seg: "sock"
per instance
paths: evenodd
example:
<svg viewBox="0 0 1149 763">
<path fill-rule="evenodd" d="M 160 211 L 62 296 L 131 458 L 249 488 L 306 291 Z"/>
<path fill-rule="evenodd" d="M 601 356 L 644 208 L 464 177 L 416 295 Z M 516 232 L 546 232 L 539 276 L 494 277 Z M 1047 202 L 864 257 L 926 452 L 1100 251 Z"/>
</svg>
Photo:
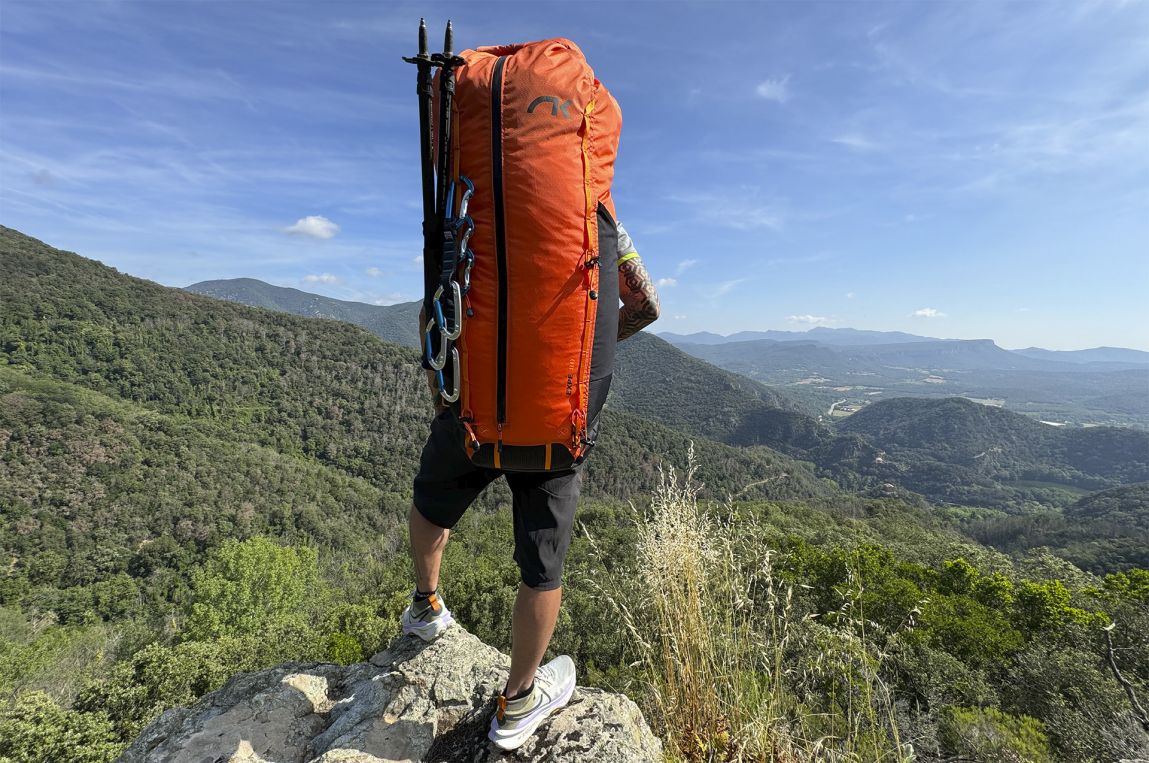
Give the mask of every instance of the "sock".
<svg viewBox="0 0 1149 763">
<path fill-rule="evenodd" d="M 504 695 L 508 701 L 513 701 L 521 699 L 529 695 L 533 691 L 534 685 L 533 681 L 528 687 L 517 694 L 513 696 L 506 696 L 504 688 Z"/>
<path fill-rule="evenodd" d="M 422 602 L 426 600 L 438 592 L 437 588 L 429 592 L 424 592 L 417 589 L 416 590 L 413 596 L 414 601 L 418 602 Z"/>
</svg>

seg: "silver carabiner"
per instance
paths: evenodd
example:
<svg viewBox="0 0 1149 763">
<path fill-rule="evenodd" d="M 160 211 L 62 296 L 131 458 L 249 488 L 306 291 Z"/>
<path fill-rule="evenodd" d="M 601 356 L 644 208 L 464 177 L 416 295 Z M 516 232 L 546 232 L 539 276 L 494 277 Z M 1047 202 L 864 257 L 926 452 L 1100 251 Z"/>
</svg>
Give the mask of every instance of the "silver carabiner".
<svg viewBox="0 0 1149 763">
<path fill-rule="evenodd" d="M 461 218 L 459 227 L 464 229 L 462 236 L 457 239 L 457 245 L 456 249 L 457 253 L 461 255 L 467 251 L 470 239 L 473 234 L 475 227 L 473 220 L 469 217 Z"/>
<path fill-rule="evenodd" d="M 429 360 L 429 365 L 433 370 L 440 371 L 446 366 L 447 358 L 447 353 L 448 343 L 441 340 L 439 354 Z M 436 325 L 435 320 L 431 319 L 427 324 L 425 330 L 425 337 L 427 337 Z M 443 330 L 440 327 L 440 332 Z"/>
<path fill-rule="evenodd" d="M 465 261 L 466 263 L 463 274 L 463 282 L 462 293 L 466 293 L 469 292 L 471 279 L 471 272 L 474 262 L 474 255 L 473 251 L 467 250 L 465 254 Z"/>
<path fill-rule="evenodd" d="M 461 335 L 463 328 L 463 319 L 462 296 L 459 283 L 453 280 L 451 282 L 453 302 L 453 316 L 454 320 L 449 331 L 446 326 L 440 326 L 440 330 L 442 337 L 446 340 L 454 341 Z M 436 293 L 435 300 L 440 299 L 444 288 L 440 286 Z"/>
<path fill-rule="evenodd" d="M 448 394 L 445 389 L 440 388 L 440 394 L 445 401 L 449 403 L 453 403 L 458 400 L 460 391 L 460 367 L 459 355 L 457 349 L 452 347 L 451 351 L 451 355 L 453 371 L 452 375 L 453 379 L 453 389 L 451 394 Z"/>
<path fill-rule="evenodd" d="M 466 190 L 462 194 L 457 217 L 461 219 L 466 217 L 469 201 L 475 191 L 475 187 L 472 181 L 464 175 L 460 175 L 459 180 L 466 186 Z"/>
</svg>

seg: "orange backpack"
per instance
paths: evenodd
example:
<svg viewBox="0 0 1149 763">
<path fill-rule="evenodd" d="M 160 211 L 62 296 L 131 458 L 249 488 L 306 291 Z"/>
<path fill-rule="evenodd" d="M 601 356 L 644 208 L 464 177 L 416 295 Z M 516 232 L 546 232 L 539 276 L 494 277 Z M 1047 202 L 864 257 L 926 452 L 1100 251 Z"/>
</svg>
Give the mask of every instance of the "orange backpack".
<svg viewBox="0 0 1149 763">
<path fill-rule="evenodd" d="M 567 469 L 582 460 L 595 440 L 596 418 L 605 401 L 613 367 L 618 320 L 617 233 L 610 191 L 621 125 L 619 105 L 594 75 L 577 46 L 567 39 L 465 50 L 455 71 L 450 116 L 450 155 L 447 250 L 454 281 L 432 303 L 442 329 L 438 354 L 447 376 L 444 398 L 457 381 L 458 398 L 451 404 L 466 433 L 468 451 L 476 465 L 518 471 Z M 436 112 L 444 95 L 436 88 Z"/>
</svg>

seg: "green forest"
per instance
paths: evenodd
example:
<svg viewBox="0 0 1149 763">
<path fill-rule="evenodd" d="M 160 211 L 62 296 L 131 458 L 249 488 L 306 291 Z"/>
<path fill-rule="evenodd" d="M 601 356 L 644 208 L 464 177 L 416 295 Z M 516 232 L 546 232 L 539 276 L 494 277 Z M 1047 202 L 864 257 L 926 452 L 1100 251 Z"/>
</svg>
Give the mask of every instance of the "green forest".
<svg viewBox="0 0 1149 763">
<path fill-rule="evenodd" d="M 600 444 L 592 456 L 567 569 L 563 610 L 552 649 L 575 657 L 581 683 L 627 693 L 641 705 L 675 760 L 1110 761 L 1149 755 L 1149 720 L 1139 717 L 1129 693 L 1149 703 L 1149 448 L 1138 435 L 1110 427 L 1038 436 L 1016 421 L 950 401 L 889 401 L 832 431 L 775 390 L 685 356 L 654 337 L 638 337 L 622 357 Z M 415 354 L 348 323 L 294 316 L 167 289 L 0 227 L 0 624 L 0 762 L 112 761 L 164 709 L 193 702 L 235 674 L 289 661 L 361 662 L 393 639 L 412 584 L 405 539 L 410 485 L 433 409 Z M 657 601 L 644 561 L 667 525 L 665 506 L 690 506 L 702 538 L 727 543 L 720 580 L 737 595 L 760 647 L 742 656 L 763 692 L 733 686 L 719 698 L 733 706 L 770 708 L 769 739 L 733 734 L 734 714 L 680 734 L 651 697 L 672 689 L 632 638 L 620 636 L 618 601 Z M 446 550 L 442 590 L 459 622 L 490 645 L 509 650 L 511 604 L 517 586 L 508 493 L 496 484 L 465 516 Z M 818 740 L 826 757 L 802 758 L 802 741 Z"/>
</svg>

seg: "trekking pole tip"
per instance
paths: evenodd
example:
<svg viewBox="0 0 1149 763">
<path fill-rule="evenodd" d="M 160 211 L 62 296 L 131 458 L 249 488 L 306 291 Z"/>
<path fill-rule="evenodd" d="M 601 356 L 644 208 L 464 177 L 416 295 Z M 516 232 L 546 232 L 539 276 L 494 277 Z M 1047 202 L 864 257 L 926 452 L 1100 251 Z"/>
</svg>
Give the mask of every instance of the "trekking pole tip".
<svg viewBox="0 0 1149 763">
<path fill-rule="evenodd" d="M 453 28 L 451 20 L 448 19 L 444 39 L 444 55 L 450 57 L 453 52 Z"/>
<path fill-rule="evenodd" d="M 428 52 L 427 31 L 425 21 L 421 16 L 420 20 L 418 36 L 419 46 L 419 55 L 424 58 Z"/>
</svg>

